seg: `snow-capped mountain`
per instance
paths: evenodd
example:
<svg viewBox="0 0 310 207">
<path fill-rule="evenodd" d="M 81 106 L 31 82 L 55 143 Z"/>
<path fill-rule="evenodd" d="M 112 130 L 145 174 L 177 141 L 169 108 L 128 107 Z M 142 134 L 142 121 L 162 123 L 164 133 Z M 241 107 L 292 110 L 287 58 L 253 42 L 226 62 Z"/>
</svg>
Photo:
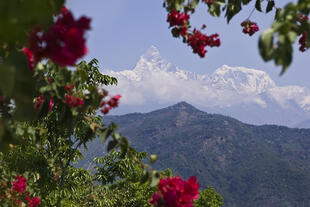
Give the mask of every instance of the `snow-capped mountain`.
<svg viewBox="0 0 310 207">
<path fill-rule="evenodd" d="M 181 69 L 166 60 L 162 58 L 158 50 L 155 46 L 151 46 L 140 58 L 136 65 L 133 69 L 116 72 L 112 70 L 104 70 L 103 73 L 116 77 L 119 83 L 118 86 L 109 88 L 111 93 L 118 93 L 122 95 L 121 106 L 117 113 L 140 112 L 149 111 L 170 105 L 182 101 L 186 101 L 203 110 L 232 116 L 244 122 L 256 124 L 278 124 L 290 126 L 296 126 L 296 124 L 310 118 L 310 91 L 306 88 L 298 86 L 277 86 L 267 73 L 260 70 L 241 67 L 232 67 L 224 65 L 211 74 L 197 74 L 193 72 Z"/>
</svg>

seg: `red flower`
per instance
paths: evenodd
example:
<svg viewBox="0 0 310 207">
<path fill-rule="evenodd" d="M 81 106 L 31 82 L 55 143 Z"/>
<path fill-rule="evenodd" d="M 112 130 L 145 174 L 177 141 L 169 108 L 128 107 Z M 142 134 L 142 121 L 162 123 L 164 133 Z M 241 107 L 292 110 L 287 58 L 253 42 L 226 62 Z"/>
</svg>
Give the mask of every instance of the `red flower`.
<svg viewBox="0 0 310 207">
<path fill-rule="evenodd" d="M 188 30 L 186 26 L 181 26 L 183 27 L 178 28 L 178 31 L 181 36 L 184 37 L 187 35 L 187 30 Z"/>
<path fill-rule="evenodd" d="M 245 21 L 241 23 L 241 26 L 243 26 L 243 33 L 248 34 L 251 36 L 258 31 L 259 31 L 259 28 L 257 24 L 258 23 L 252 22 L 248 20 L 249 21 Z"/>
<path fill-rule="evenodd" d="M 221 43 L 219 37 L 218 39 L 219 35 L 217 33 L 215 34 L 210 35 L 212 36 L 208 36 L 207 43 L 208 46 L 212 47 L 217 46 L 215 47 L 219 47 Z"/>
<path fill-rule="evenodd" d="M 33 52 L 28 48 L 24 47 L 26 48 L 23 48 L 23 52 L 25 56 L 26 55 L 28 59 L 28 64 L 31 70 L 32 69 L 33 69 L 35 65 L 35 61 Z"/>
<path fill-rule="evenodd" d="M 206 52 L 205 47 L 207 43 L 207 37 L 204 33 L 203 35 L 199 30 L 194 29 L 193 34 L 190 34 L 188 37 L 187 42 L 192 48 L 194 53 L 199 53 L 197 54 L 201 57 L 204 57 Z"/>
<path fill-rule="evenodd" d="M 104 107 L 101 110 L 102 113 L 105 114 L 109 113 L 109 111 L 113 108 L 114 108 L 118 107 L 119 103 L 119 101 L 121 97 L 120 95 L 116 95 L 114 96 L 108 101 L 102 101 L 100 105 L 100 107 Z M 106 106 L 107 105 L 109 106 Z"/>
<path fill-rule="evenodd" d="M 74 89 L 75 85 L 73 84 L 70 85 L 69 83 L 68 85 L 64 86 L 64 89 L 67 91 L 72 91 Z"/>
<path fill-rule="evenodd" d="M 108 102 L 109 105 L 113 108 L 114 108 L 118 107 L 119 103 L 119 99 L 122 97 L 119 95 L 115 95 L 115 96 L 111 98 Z"/>
<path fill-rule="evenodd" d="M 68 12 L 69 12 L 67 8 L 64 6 L 63 6 L 61 10 L 61 13 L 64 14 Z"/>
<path fill-rule="evenodd" d="M 302 52 L 305 52 L 307 48 L 307 41 L 306 43 L 307 39 L 307 32 L 305 32 L 307 31 L 303 32 L 299 40 L 299 44 L 300 44 L 299 50 Z"/>
<path fill-rule="evenodd" d="M 101 110 L 102 113 L 105 114 L 109 113 L 109 111 L 113 108 L 109 106 L 108 106 L 106 107 L 105 107 L 102 109 Z"/>
<path fill-rule="evenodd" d="M 158 185 L 158 192 L 155 193 L 152 198 L 150 202 L 151 204 L 155 206 L 176 207 L 193 207 L 193 200 L 195 200 L 199 198 L 199 185 L 196 180 L 195 176 L 190 177 L 187 182 L 183 180 L 179 177 L 177 176 L 173 178 L 171 178 L 161 179 Z"/>
<path fill-rule="evenodd" d="M 179 13 L 178 11 L 174 10 L 170 13 L 169 12 L 167 18 L 167 22 L 171 23 L 170 24 L 170 27 L 175 26 L 184 26 L 186 22 L 187 22 L 190 16 L 188 14 L 184 13 Z"/>
<path fill-rule="evenodd" d="M 28 178 L 26 178 L 22 175 L 18 176 L 17 177 L 16 175 L 15 180 L 16 181 L 12 182 L 13 188 L 13 190 L 20 193 L 21 195 L 24 192 L 27 186 L 27 182 L 26 184 L 27 179 Z"/>
<path fill-rule="evenodd" d="M 83 56 L 87 53 L 87 47 L 86 49 L 84 34 L 86 30 L 90 29 L 90 18 L 82 17 L 78 20 L 74 20 L 73 16 L 71 12 L 66 10 L 60 14 L 54 25 L 49 28 L 49 32 L 43 32 L 38 28 L 34 28 L 30 34 L 29 43 L 30 47 L 28 48 L 34 53 L 36 61 L 38 61 L 45 57 L 49 58 L 56 63 L 62 66 L 74 65 L 77 59 Z"/>
<path fill-rule="evenodd" d="M 54 105 L 54 101 L 53 98 L 51 98 L 49 104 L 49 113 L 51 111 Z"/>
<path fill-rule="evenodd" d="M 298 15 L 298 20 L 297 21 L 301 23 L 301 22 L 306 21 L 310 20 L 309 19 L 308 16 L 305 15 L 301 13 Z"/>
<path fill-rule="evenodd" d="M 65 97 L 65 98 L 64 102 L 70 107 L 82 107 L 84 103 L 84 101 L 82 99 L 73 97 L 73 96 L 67 94 Z"/>
<path fill-rule="evenodd" d="M 41 105 L 42 105 L 44 100 L 44 96 L 42 95 L 40 95 L 37 99 L 36 97 L 36 102 L 34 107 L 36 111 L 37 110 L 38 111 L 39 110 Z"/>
<path fill-rule="evenodd" d="M 35 196 L 36 197 L 31 198 L 27 196 L 26 199 L 29 206 L 30 207 L 37 207 L 41 202 L 39 198 Z"/>
<path fill-rule="evenodd" d="M 213 34 L 210 36 L 203 34 L 198 30 L 194 29 L 193 33 L 188 36 L 187 42 L 192 48 L 194 53 L 197 53 L 201 58 L 205 57 L 205 53 L 208 51 L 204 49 L 206 48 L 204 47 L 209 46 L 211 47 L 218 46 L 216 47 L 220 46 L 220 40 L 218 37 L 220 36 L 217 34 Z"/>
<path fill-rule="evenodd" d="M 207 4 L 209 6 L 210 6 L 216 1 L 214 0 L 203 0 L 203 2 Z"/>
</svg>

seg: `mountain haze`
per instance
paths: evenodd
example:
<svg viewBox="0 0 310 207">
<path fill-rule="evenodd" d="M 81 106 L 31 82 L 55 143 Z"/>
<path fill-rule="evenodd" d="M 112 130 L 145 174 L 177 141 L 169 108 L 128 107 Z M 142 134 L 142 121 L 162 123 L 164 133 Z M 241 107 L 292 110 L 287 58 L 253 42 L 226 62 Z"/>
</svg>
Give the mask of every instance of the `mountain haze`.
<svg viewBox="0 0 310 207">
<path fill-rule="evenodd" d="M 290 126 L 295 126 L 299 123 L 310 118 L 310 91 L 306 88 L 298 86 L 277 86 L 267 73 L 260 70 L 241 67 L 233 67 L 224 65 L 211 74 L 199 74 L 189 71 L 181 69 L 163 58 L 162 58 L 157 47 L 151 46 L 140 58 L 136 65 L 133 69 L 116 72 L 112 70 L 104 70 L 103 72 L 117 78 L 119 82 L 118 86 L 109 88 L 110 93 L 118 93 L 122 95 L 121 106 L 117 113 L 120 114 L 131 112 L 148 112 L 161 107 L 166 107 L 181 101 L 185 101 L 192 104 L 199 109 L 213 113 L 218 113 L 234 117 L 244 122 L 254 124 L 276 124 Z"/>
<path fill-rule="evenodd" d="M 127 137 L 132 145 L 140 151 L 158 154 L 158 161 L 154 166 L 160 169 L 170 167 L 174 173 L 186 178 L 195 174 L 202 186 L 212 185 L 225 198 L 225 207 L 310 207 L 310 129 L 295 129 L 281 126 L 271 125 L 256 126 L 243 123 L 235 119 L 221 115 L 204 113 L 184 101 L 175 105 L 148 113 L 136 113 L 118 116 L 105 116 L 104 123 L 114 122 L 120 126 L 121 133 Z M 91 160 L 92 155 L 101 155 L 104 150 L 99 139 L 89 145 L 89 154 L 86 154 L 86 160 Z"/>
</svg>

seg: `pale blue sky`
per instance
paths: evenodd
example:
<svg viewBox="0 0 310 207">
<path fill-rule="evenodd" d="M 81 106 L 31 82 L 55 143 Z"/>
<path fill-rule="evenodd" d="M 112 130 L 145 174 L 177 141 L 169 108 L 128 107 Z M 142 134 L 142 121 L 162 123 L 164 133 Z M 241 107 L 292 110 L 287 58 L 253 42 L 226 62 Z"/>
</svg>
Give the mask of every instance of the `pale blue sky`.
<svg viewBox="0 0 310 207">
<path fill-rule="evenodd" d="M 191 18 L 192 25 L 197 26 L 199 29 L 204 22 L 207 26 L 206 34 L 219 33 L 222 43 L 221 48 L 209 48 L 206 58 L 202 59 L 197 55 L 192 53 L 191 49 L 179 39 L 173 38 L 168 27 L 166 20 L 167 13 L 162 6 L 162 1 L 154 0 L 91 0 L 87 1 L 83 0 L 72 0 L 67 2 L 67 7 L 73 11 L 75 16 L 86 15 L 92 18 L 92 29 L 88 34 L 88 43 L 89 53 L 86 59 L 95 58 L 99 59 L 101 67 L 112 69 L 117 71 L 133 68 L 142 53 L 152 45 L 154 45 L 159 49 L 162 56 L 171 62 L 183 69 L 201 73 L 211 73 L 221 65 L 226 64 L 232 66 L 241 66 L 254 68 L 266 71 L 275 80 L 278 85 L 299 85 L 310 88 L 310 80 L 309 51 L 301 54 L 295 46 L 295 51 L 293 63 L 286 74 L 280 78 L 279 75 L 281 68 L 275 66 L 273 62 L 266 63 L 260 58 L 257 47 L 259 34 L 261 32 L 271 24 L 274 14 L 272 11 L 269 16 L 255 11 L 250 20 L 257 22 L 261 30 L 256 34 L 251 37 L 242 33 L 240 22 L 247 18 L 253 5 L 254 1 L 227 25 L 223 17 L 219 18 L 210 17 L 207 13 L 207 6 L 200 6 L 195 14 Z M 288 1 L 280 1 L 283 3 Z"/>
</svg>

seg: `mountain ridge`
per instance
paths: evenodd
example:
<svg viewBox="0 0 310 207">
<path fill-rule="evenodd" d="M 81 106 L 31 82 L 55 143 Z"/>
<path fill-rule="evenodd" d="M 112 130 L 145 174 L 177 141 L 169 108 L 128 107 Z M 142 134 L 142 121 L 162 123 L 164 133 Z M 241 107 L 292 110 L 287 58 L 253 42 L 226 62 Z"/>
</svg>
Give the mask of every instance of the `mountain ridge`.
<svg viewBox="0 0 310 207">
<path fill-rule="evenodd" d="M 135 113 L 117 116 L 105 116 L 103 122 L 107 124 L 113 122 L 120 126 L 120 132 L 127 137 L 133 147 L 139 150 L 158 155 L 158 161 L 154 167 L 158 169 L 171 168 L 175 174 L 186 178 L 192 175 L 196 175 L 203 188 L 209 185 L 214 186 L 217 192 L 221 193 L 224 198 L 225 206 L 234 207 L 278 207 L 289 206 L 308 207 L 310 203 L 309 193 L 310 189 L 310 151 L 310 129 L 297 129 L 274 125 L 267 125 L 257 126 L 243 123 L 233 118 L 221 115 L 206 113 L 185 102 L 181 102 L 172 106 L 146 113 Z M 90 154 L 86 154 L 86 160 L 90 161 L 89 156 L 99 155 L 103 151 L 99 139 L 88 146 Z"/>
</svg>

